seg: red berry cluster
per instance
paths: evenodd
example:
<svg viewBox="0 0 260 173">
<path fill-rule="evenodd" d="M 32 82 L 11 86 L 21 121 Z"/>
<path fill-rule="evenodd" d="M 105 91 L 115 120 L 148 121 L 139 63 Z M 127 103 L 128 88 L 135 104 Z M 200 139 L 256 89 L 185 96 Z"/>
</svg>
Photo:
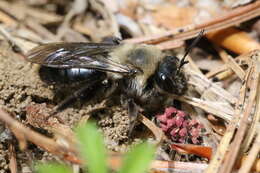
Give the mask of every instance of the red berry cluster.
<svg viewBox="0 0 260 173">
<path fill-rule="evenodd" d="M 159 125 L 160 127 L 165 133 L 173 142 L 186 143 L 198 144 L 201 143 L 200 137 L 201 133 L 202 128 L 203 130 L 203 125 L 198 122 L 198 121 L 190 119 L 190 116 L 184 112 L 176 109 L 177 108 L 171 107 L 167 107 L 169 108 L 166 108 L 164 113 L 160 115 L 156 115 L 157 120 L 159 121 Z"/>
</svg>

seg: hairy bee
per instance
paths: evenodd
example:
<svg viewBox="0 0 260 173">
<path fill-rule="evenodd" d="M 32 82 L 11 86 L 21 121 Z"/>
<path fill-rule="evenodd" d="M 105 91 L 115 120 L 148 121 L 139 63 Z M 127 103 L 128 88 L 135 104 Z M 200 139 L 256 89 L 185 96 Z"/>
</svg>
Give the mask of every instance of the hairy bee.
<svg viewBox="0 0 260 173">
<path fill-rule="evenodd" d="M 181 66 L 188 62 L 184 60 L 186 55 L 180 61 L 177 57 L 168 55 L 152 45 L 122 43 L 116 40 L 110 42 L 94 43 L 56 43 L 44 44 L 29 51 L 27 56 L 28 62 L 36 63 L 42 65 L 39 71 L 41 78 L 45 81 L 55 83 L 71 84 L 80 82 L 82 87 L 76 91 L 57 107 L 57 110 L 61 110 L 68 101 L 84 95 L 87 100 L 91 99 L 97 96 L 109 97 L 116 91 L 121 95 L 124 102 L 127 105 L 132 128 L 140 108 L 151 111 L 163 106 L 168 100 L 170 94 L 183 95 L 187 89 L 187 81 Z"/>
</svg>

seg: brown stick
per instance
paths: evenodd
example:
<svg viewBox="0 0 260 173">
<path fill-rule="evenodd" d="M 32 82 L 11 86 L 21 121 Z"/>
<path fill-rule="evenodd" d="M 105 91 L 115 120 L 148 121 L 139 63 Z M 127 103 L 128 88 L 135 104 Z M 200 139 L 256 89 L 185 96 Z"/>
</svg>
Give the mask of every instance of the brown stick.
<svg viewBox="0 0 260 173">
<path fill-rule="evenodd" d="M 0 108 L 0 120 L 7 124 L 17 138 L 18 140 L 22 138 L 31 142 L 47 151 L 56 155 L 64 159 L 74 163 L 81 163 L 81 160 L 76 157 L 76 153 L 75 149 L 67 148 L 58 144 L 53 140 L 38 133 L 34 131 L 20 123 L 16 120 L 11 117 L 7 112 Z"/>
<path fill-rule="evenodd" d="M 254 105 L 257 93 L 257 89 L 260 84 L 259 85 L 260 76 L 259 61 L 256 60 L 254 66 L 253 64 L 252 69 L 250 72 L 247 83 L 248 89 L 250 89 L 249 97 L 244 111 L 242 115 L 242 119 L 240 121 L 240 126 L 238 129 L 235 137 L 234 140 L 230 146 L 231 150 L 229 154 L 227 155 L 226 160 L 223 164 L 221 168 L 220 173 L 227 173 L 231 172 L 236 160 L 238 155 L 239 155 L 239 150 L 242 149 L 238 146 L 241 146 L 243 140 L 250 122 L 249 121 L 249 117 L 254 109 Z"/>
<path fill-rule="evenodd" d="M 237 99 L 235 114 L 234 113 L 234 118 L 230 122 L 227 128 L 225 133 L 220 142 L 216 152 L 215 153 L 208 167 L 205 172 L 206 173 L 218 173 L 218 172 L 222 166 L 222 163 L 225 158 L 226 153 L 227 153 L 230 146 L 230 141 L 231 141 L 236 129 L 238 123 L 240 119 L 239 115 L 242 111 L 243 108 L 242 108 L 244 104 L 246 93 L 246 88 L 245 84 L 241 87 L 240 91 L 240 95 L 238 101 Z M 247 79 L 248 77 L 248 72 L 247 74 Z"/>
<path fill-rule="evenodd" d="M 151 36 L 146 37 L 136 38 L 126 40 L 126 42 L 135 43 L 144 43 L 153 44 L 173 39 L 177 42 L 189 39 L 194 37 L 203 29 L 205 29 L 205 33 L 208 33 L 212 31 L 215 31 L 227 28 L 231 26 L 233 26 L 246 21 L 250 19 L 254 18 L 260 15 L 260 1 L 256 1 L 256 2 L 250 4 L 242 7 L 237 8 L 229 12 L 228 13 L 214 19 L 204 23 L 196 25 L 190 25 L 184 28 L 182 28 L 171 30 L 163 34 L 159 34 Z"/>
<path fill-rule="evenodd" d="M 15 149 L 14 145 L 11 143 L 9 146 L 9 168 L 11 173 L 17 173 L 17 163 Z"/>
</svg>

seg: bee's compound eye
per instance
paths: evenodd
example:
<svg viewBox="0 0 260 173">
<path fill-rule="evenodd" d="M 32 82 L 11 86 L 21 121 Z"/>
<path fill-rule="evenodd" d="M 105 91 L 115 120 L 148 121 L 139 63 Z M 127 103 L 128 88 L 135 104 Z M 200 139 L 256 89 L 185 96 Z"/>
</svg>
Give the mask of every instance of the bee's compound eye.
<svg viewBox="0 0 260 173">
<path fill-rule="evenodd" d="M 177 58 L 168 56 L 163 61 L 159 66 L 156 72 L 154 77 L 155 83 L 160 89 L 166 92 L 174 94 L 180 95 L 184 93 L 187 87 L 187 84 L 186 79 L 184 74 L 182 73 L 177 74 L 177 68 L 178 60 Z"/>
<path fill-rule="evenodd" d="M 179 77 L 171 77 L 164 74 L 159 75 L 155 76 L 155 82 L 158 87 L 162 90 L 166 92 L 179 95 L 183 94 L 183 93 L 186 89 L 186 83 L 185 78 Z"/>
<path fill-rule="evenodd" d="M 166 75 L 168 74 L 162 73 L 159 72 L 155 77 L 155 79 L 157 86 L 160 86 L 158 87 L 165 91 L 169 91 L 173 89 L 173 85 L 172 80 Z"/>
</svg>

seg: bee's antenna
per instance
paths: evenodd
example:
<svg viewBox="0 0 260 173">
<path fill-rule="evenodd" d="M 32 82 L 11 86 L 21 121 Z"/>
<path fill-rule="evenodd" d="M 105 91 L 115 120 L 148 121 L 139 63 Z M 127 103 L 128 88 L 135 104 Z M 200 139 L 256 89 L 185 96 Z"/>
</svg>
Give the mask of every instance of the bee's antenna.
<svg viewBox="0 0 260 173">
<path fill-rule="evenodd" d="M 178 71 L 177 74 L 183 66 L 189 62 L 187 61 L 185 61 L 186 56 L 189 54 L 192 49 L 198 42 L 202 37 L 204 33 L 204 31 L 206 30 L 202 29 L 199 34 L 196 38 L 188 48 L 186 52 L 180 62 L 179 69 L 178 67 Z"/>
</svg>

